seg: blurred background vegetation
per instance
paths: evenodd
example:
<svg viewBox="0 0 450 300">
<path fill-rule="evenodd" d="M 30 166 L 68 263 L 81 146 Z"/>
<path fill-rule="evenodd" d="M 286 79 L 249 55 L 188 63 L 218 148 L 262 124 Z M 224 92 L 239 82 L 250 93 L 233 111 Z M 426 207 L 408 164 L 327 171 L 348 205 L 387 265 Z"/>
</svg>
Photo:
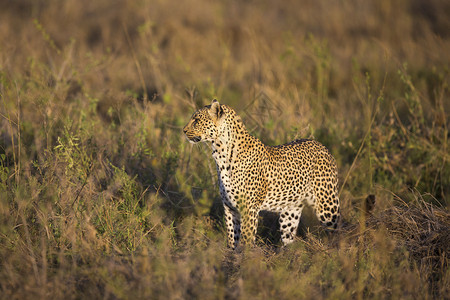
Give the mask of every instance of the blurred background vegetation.
<svg viewBox="0 0 450 300">
<path fill-rule="evenodd" d="M 46 298 L 102 298 L 109 299 L 150 298 L 178 299 L 303 298 L 325 299 L 350 298 L 444 298 L 450 294 L 449 250 L 450 246 L 450 178 L 449 123 L 450 3 L 444 0 L 350 1 L 208 1 L 6 0 L 0 2 L 0 297 L 5 299 Z M 265 216 L 260 225 L 257 246 L 239 253 L 227 249 L 214 161 L 207 145 L 193 146 L 186 141 L 181 129 L 196 109 L 209 103 L 214 97 L 236 109 L 251 133 L 272 146 L 298 138 L 314 138 L 326 145 L 337 159 L 340 174 L 341 200 L 345 223 L 342 230 L 329 237 L 305 214 L 297 242 L 288 247 L 280 248 L 276 216 Z M 364 200 L 368 194 L 376 195 L 376 205 L 371 214 L 364 213 Z"/>
</svg>

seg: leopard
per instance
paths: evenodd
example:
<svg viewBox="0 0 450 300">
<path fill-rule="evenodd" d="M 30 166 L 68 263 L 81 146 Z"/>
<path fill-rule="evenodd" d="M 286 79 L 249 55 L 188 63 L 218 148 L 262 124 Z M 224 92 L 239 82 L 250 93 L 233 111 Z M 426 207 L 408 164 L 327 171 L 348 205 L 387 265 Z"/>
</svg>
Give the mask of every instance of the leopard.
<svg viewBox="0 0 450 300">
<path fill-rule="evenodd" d="M 338 226 L 340 215 L 340 206 L 338 192 L 338 171 L 335 159 L 326 147 L 314 139 L 298 139 L 282 145 L 268 146 L 249 133 L 240 117 L 233 108 L 214 99 L 210 104 L 196 111 L 183 129 L 184 134 L 191 143 L 205 142 L 211 146 L 212 156 L 216 164 L 220 195 L 224 209 L 224 222 L 226 226 L 227 245 L 234 249 L 240 245 L 255 244 L 259 215 L 263 211 L 278 213 L 282 245 L 287 245 L 293 242 L 296 236 L 303 209 L 307 205 L 312 208 L 320 223 L 329 231 L 334 231 Z"/>
</svg>

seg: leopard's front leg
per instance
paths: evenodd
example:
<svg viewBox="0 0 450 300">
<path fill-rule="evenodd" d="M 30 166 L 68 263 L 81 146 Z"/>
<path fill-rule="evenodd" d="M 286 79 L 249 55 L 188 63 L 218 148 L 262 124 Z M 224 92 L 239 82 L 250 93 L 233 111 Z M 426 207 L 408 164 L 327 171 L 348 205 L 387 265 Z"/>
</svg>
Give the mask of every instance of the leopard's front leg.
<svg viewBox="0 0 450 300">
<path fill-rule="evenodd" d="M 227 243 L 228 247 L 235 249 L 239 243 L 240 238 L 241 234 L 241 222 L 239 213 L 236 210 L 231 208 L 224 203 L 225 218 L 227 233 Z"/>
<path fill-rule="evenodd" d="M 255 202 L 241 209 L 241 217 L 242 221 L 241 228 L 241 240 L 243 244 L 252 245 L 255 241 L 257 228 L 258 224 L 259 206 Z"/>
</svg>

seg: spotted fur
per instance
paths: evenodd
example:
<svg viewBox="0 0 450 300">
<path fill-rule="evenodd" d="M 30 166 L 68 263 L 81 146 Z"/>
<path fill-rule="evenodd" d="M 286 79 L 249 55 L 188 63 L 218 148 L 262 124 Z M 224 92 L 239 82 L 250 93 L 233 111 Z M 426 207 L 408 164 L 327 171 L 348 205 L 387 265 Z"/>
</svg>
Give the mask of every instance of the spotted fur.
<svg viewBox="0 0 450 300">
<path fill-rule="evenodd" d="M 266 146 L 258 139 L 250 135 L 246 129 L 241 119 L 231 107 L 219 104 L 215 99 L 211 104 L 195 112 L 190 120 L 183 130 L 189 140 L 194 143 L 202 141 L 211 143 L 213 157 L 216 163 L 221 197 L 224 205 L 225 216 L 229 246 L 236 247 L 241 239 L 245 243 L 254 242 L 259 212 L 265 210 L 280 213 L 280 223 L 281 237 L 284 244 L 291 243 L 295 237 L 301 214 L 305 204 L 312 206 L 320 222 L 327 227 L 333 229 L 337 227 L 340 214 L 339 202 L 337 190 L 337 170 L 335 159 L 325 147 L 317 141 L 304 139 L 296 140 L 286 144 L 277 146 Z"/>
</svg>

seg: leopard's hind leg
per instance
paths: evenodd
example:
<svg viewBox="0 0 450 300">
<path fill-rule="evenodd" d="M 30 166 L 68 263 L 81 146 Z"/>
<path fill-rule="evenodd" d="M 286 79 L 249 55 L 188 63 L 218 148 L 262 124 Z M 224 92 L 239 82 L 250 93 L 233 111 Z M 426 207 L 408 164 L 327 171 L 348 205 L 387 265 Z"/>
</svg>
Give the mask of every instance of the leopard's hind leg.
<svg viewBox="0 0 450 300">
<path fill-rule="evenodd" d="M 299 206 L 301 207 L 297 207 L 283 210 L 280 214 L 280 223 L 281 239 L 284 245 L 292 243 L 296 235 L 299 224 L 300 219 L 303 208 L 303 206 Z"/>
<path fill-rule="evenodd" d="M 329 229 L 333 230 L 337 228 L 339 223 L 340 215 L 340 209 L 338 193 L 337 188 L 337 175 L 325 175 L 323 176 L 319 176 L 314 179 L 314 210 L 317 217 L 322 224 Z M 325 177 L 325 180 L 322 179 Z"/>
</svg>

